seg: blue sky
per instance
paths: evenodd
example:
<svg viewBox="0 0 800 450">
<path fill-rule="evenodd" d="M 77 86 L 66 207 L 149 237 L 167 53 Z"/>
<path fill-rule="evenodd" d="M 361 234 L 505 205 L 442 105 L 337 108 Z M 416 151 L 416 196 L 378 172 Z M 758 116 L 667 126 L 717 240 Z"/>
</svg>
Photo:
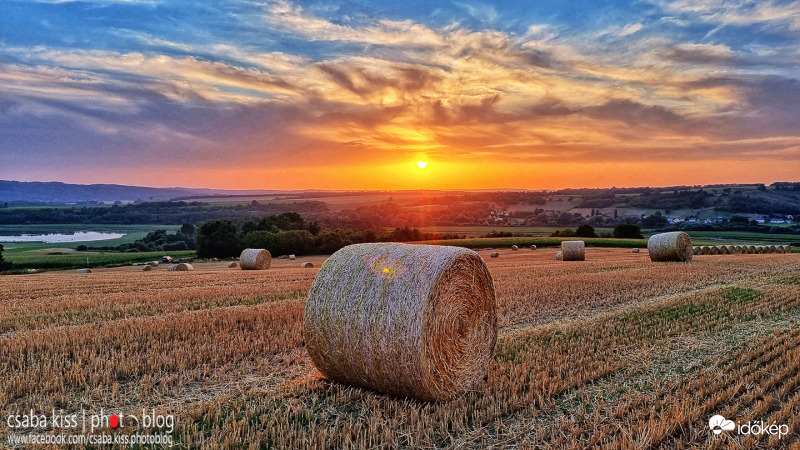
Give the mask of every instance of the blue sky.
<svg viewBox="0 0 800 450">
<path fill-rule="evenodd" d="M 531 188 L 659 184 L 663 185 L 799 180 L 800 165 L 800 1 L 718 1 L 434 2 L 186 1 L 160 0 L 28 1 L 0 0 L 0 179 L 251 188 Z M 423 176 L 413 164 L 422 158 L 432 162 Z"/>
</svg>

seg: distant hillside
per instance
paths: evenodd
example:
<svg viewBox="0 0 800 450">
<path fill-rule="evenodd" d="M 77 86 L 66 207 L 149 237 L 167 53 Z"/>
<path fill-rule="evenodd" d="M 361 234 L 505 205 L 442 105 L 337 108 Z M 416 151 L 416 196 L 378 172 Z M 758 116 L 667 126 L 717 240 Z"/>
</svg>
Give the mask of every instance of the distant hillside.
<svg viewBox="0 0 800 450">
<path fill-rule="evenodd" d="M 57 182 L 25 182 L 0 180 L 0 203 L 7 202 L 25 202 L 55 204 L 97 202 L 132 202 L 137 200 L 146 201 L 162 201 L 180 197 L 191 197 L 215 195 L 265 194 L 278 192 L 261 190 L 251 191 L 240 191 L 216 189 L 170 188 L 161 188 L 119 185 L 113 184 L 94 184 L 90 185 L 72 184 Z"/>
</svg>

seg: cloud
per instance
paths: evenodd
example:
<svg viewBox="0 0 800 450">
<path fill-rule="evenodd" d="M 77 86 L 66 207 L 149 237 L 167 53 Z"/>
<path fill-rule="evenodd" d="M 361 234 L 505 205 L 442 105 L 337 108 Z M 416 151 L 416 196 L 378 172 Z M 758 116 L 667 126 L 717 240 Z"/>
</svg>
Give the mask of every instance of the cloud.
<svg viewBox="0 0 800 450">
<path fill-rule="evenodd" d="M 111 34 L 137 42 L 137 51 L 0 45 L 0 128 L 14 131 L 0 136 L 0 148 L 20 166 L 34 165 L 32 157 L 62 167 L 80 166 L 86 160 L 110 167 L 148 167 L 156 162 L 164 167 L 223 168 L 297 168 L 396 163 L 423 151 L 444 161 L 489 164 L 529 162 L 556 163 L 601 163 L 729 160 L 738 158 L 787 160 L 798 156 L 800 87 L 785 62 L 777 60 L 774 47 L 746 49 L 665 35 L 638 22 L 582 33 L 568 32 L 563 25 L 532 24 L 519 34 L 491 29 L 471 29 L 456 22 L 440 29 L 415 21 L 366 17 L 339 21 L 318 17 L 290 2 L 278 1 L 267 4 L 261 25 L 272 35 L 283 35 L 288 44 L 278 50 L 225 40 L 182 42 L 179 36 L 113 28 Z M 688 21 L 691 4 L 669 3 L 670 13 Z M 461 6 L 478 15 L 480 5 Z"/>
</svg>

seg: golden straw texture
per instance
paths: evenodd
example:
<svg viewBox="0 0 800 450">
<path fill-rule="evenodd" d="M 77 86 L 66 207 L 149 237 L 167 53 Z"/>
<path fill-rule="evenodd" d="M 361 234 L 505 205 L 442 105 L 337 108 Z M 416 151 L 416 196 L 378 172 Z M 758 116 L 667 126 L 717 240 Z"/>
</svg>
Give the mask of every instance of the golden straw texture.
<svg viewBox="0 0 800 450">
<path fill-rule="evenodd" d="M 562 261 L 585 261 L 585 245 L 584 241 L 562 241 L 561 245 Z"/>
<path fill-rule="evenodd" d="M 264 270 L 269 268 L 271 264 L 271 256 L 270 252 L 264 249 L 255 249 L 247 248 L 242 251 L 239 262 L 242 270 Z"/>
<path fill-rule="evenodd" d="M 689 235 L 684 232 L 671 232 L 653 235 L 648 239 L 648 252 L 652 262 L 658 262 L 673 261 L 686 262 L 692 261 L 693 249 Z M 716 250 L 718 255 L 719 250 L 714 247 L 710 251 Z"/>
<path fill-rule="evenodd" d="M 177 271 L 190 271 L 194 270 L 192 265 L 187 263 L 181 263 L 176 265 L 170 270 Z"/>
<path fill-rule="evenodd" d="M 492 278 L 482 258 L 473 251 L 458 247 L 410 245 L 391 243 L 350 245 L 336 252 L 323 263 L 309 292 L 305 311 L 303 332 L 306 348 L 315 366 L 330 379 L 395 395 L 430 401 L 445 400 L 478 386 L 487 373 L 497 338 L 497 316 Z"/>
</svg>

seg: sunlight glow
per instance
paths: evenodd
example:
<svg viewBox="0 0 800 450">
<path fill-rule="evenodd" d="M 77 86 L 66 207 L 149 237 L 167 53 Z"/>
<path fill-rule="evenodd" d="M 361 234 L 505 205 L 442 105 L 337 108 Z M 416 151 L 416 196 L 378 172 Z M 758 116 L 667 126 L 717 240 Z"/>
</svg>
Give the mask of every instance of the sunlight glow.
<svg viewBox="0 0 800 450">
<path fill-rule="evenodd" d="M 428 164 L 427 162 L 421 161 L 419 162 L 416 163 L 416 164 L 419 168 L 420 169 L 425 169 Z"/>
</svg>

